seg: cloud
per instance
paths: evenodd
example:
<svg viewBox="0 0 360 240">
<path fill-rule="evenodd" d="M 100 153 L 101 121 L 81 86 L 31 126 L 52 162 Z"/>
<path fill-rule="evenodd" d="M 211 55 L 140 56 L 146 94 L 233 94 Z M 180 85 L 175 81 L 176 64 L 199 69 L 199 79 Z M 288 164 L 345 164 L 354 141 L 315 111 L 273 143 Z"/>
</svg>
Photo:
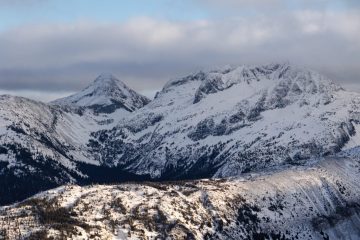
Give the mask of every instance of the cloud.
<svg viewBox="0 0 360 240">
<path fill-rule="evenodd" d="M 339 82 L 352 83 L 360 79 L 360 72 L 357 65 L 360 61 L 360 16 L 357 10 L 342 12 L 332 11 L 299 10 L 290 13 L 270 16 L 265 15 L 245 16 L 233 18 L 186 21 L 170 21 L 145 17 L 134 18 L 122 23 L 101 23 L 85 21 L 68 24 L 48 24 L 28 25 L 11 29 L 0 33 L 0 89 L 11 91 L 22 89 L 37 91 L 75 91 L 80 89 L 102 72 L 112 72 L 131 86 L 137 90 L 148 93 L 160 88 L 168 79 L 203 68 L 229 64 L 258 64 L 277 61 L 289 61 L 295 64 L 307 66 L 320 71 Z"/>
</svg>

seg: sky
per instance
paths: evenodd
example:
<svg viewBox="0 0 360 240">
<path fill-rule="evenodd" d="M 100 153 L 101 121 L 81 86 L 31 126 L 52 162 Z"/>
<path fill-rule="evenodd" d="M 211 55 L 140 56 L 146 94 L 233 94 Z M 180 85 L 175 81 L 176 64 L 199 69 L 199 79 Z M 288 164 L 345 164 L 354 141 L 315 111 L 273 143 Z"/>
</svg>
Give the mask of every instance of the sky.
<svg viewBox="0 0 360 240">
<path fill-rule="evenodd" d="M 132 88 L 151 98 L 170 79 L 187 75 L 195 71 L 228 65 L 243 65 L 264 64 L 276 62 L 289 62 L 294 65 L 307 67 L 322 73 L 350 90 L 360 91 L 360 1 L 354 0 L 120 0 L 0 0 L 0 94 L 9 94 L 18 95 L 46 102 L 78 91 L 85 87 L 103 72 L 112 73 Z"/>
</svg>

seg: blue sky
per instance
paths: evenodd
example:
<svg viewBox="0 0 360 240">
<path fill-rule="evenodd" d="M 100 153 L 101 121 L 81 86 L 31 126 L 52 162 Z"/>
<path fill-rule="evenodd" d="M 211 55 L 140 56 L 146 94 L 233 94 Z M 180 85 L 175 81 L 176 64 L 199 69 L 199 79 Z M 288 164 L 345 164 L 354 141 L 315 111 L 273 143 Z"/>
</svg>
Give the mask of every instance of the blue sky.
<svg viewBox="0 0 360 240">
<path fill-rule="evenodd" d="M 358 64 L 360 60 L 360 13 L 358 0 L 120 0 L 0 0 L 0 93 L 10 93 L 47 101 L 79 90 L 84 87 L 102 72 L 111 72 L 136 90 L 151 96 L 171 78 L 184 75 L 203 68 L 210 68 L 224 65 L 257 64 L 280 61 L 288 61 L 294 64 L 315 69 L 353 90 L 360 90 Z"/>
<path fill-rule="evenodd" d="M 175 21 L 187 21 L 197 19 L 204 19 L 209 17 L 209 13 L 203 7 L 202 9 L 198 2 L 189 0 L 156 0 L 152 1 L 116 0 L 108 0 L 104 1 L 94 0 L 75 0 L 69 1 L 59 0 L 47 1 L 45 0 L 31 1 L 27 3 L 8 3 L 1 6 L 0 11 L 0 19 L 1 29 L 6 29 L 20 25 L 28 24 L 51 23 L 65 23 L 86 20 L 105 22 L 119 22 L 139 16 L 145 16 L 157 18 L 162 18 Z"/>
</svg>

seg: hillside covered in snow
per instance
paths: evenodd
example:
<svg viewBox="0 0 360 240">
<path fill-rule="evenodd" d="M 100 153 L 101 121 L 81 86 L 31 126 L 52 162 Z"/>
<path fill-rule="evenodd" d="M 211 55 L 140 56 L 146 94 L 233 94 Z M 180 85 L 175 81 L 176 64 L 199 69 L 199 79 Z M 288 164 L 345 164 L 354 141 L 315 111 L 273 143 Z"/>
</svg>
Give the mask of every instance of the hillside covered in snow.
<svg viewBox="0 0 360 240">
<path fill-rule="evenodd" d="M 243 66 L 205 72 L 200 72 L 168 82 L 150 103 L 134 112 L 111 129 L 99 131 L 92 134 L 90 144 L 96 157 L 107 165 L 120 167 L 134 173 L 160 179 L 186 179 L 204 177 L 226 177 L 285 164 L 299 164 L 339 152 L 356 133 L 357 124 L 360 120 L 359 110 L 360 94 L 346 91 L 327 78 L 313 71 L 299 68 L 286 64 L 273 64 L 264 66 Z"/>
<path fill-rule="evenodd" d="M 84 173 L 80 166 L 98 166 L 102 164 L 94 159 L 90 153 L 87 145 L 91 137 L 92 132 L 111 128 L 116 125 L 118 121 L 131 113 L 134 109 L 139 108 L 146 104 L 149 100 L 131 90 L 121 82 L 113 77 L 109 79 L 101 75 L 87 88 L 78 94 L 62 99 L 50 104 L 35 101 L 24 98 L 4 95 L 0 97 L 0 182 L 4 184 L 0 185 L 0 204 L 9 203 L 15 200 L 22 199 L 40 191 L 68 183 L 83 182 L 89 182 L 91 173 Z M 88 101 L 87 106 L 84 102 Z"/>
<path fill-rule="evenodd" d="M 114 185 L 98 185 L 83 187 L 68 185 L 44 192 L 15 205 L 0 208 L 0 238 L 11 239 L 197 239 L 344 239 L 358 239 L 360 235 L 360 182 L 359 178 L 360 164 L 359 160 L 347 158 L 328 158 L 322 161 L 307 167 L 292 167 L 258 173 L 230 179 L 222 179 L 157 183 L 151 182 L 118 184 Z"/>
<path fill-rule="evenodd" d="M 152 101 L 138 94 L 112 75 L 103 74 L 81 92 L 47 104 L 18 97 L 0 96 L 0 183 L 0 204 L 8 204 L 28 197 L 35 193 L 69 183 L 82 185 L 94 183 L 112 183 L 116 182 L 154 180 L 160 181 L 231 177 L 247 173 L 274 169 L 284 166 L 306 165 L 359 144 L 360 116 L 359 112 L 360 94 L 347 91 L 318 73 L 286 64 L 272 64 L 263 66 L 245 66 L 225 68 L 206 72 L 202 71 L 169 81 Z"/>
</svg>

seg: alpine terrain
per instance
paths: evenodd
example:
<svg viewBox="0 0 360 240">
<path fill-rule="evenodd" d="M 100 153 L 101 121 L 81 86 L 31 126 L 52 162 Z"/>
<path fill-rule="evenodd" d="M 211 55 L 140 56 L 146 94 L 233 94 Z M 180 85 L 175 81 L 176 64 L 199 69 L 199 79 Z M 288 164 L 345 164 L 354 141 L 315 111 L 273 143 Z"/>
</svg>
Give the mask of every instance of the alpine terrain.
<svg viewBox="0 0 360 240">
<path fill-rule="evenodd" d="M 62 99 L 50 104 L 46 104 L 19 97 L 5 96 L 0 96 L 0 180 L 1 184 L 0 191 L 0 203 L 4 204 L 27 197 L 37 192 L 67 183 L 93 181 L 88 178 L 91 173 L 84 173 L 80 167 L 99 166 L 103 164 L 92 156 L 88 143 L 91 138 L 91 133 L 98 130 L 109 129 L 115 126 L 119 120 L 127 116 L 131 112 L 149 102 L 147 98 L 136 93 L 111 75 L 101 75 L 88 87 L 79 93 L 66 99 Z"/>
<path fill-rule="evenodd" d="M 260 66 L 239 66 L 199 72 L 169 81 L 152 101 L 132 90 L 110 74 L 102 74 L 84 90 L 71 96 L 46 104 L 19 97 L 0 96 L 0 204 L 14 204 L 0 209 L 0 239 L 52 239 L 236 239 L 360 239 L 360 201 L 360 150 L 360 93 L 347 91 L 319 73 L 285 63 Z M 30 198 L 33 194 L 47 190 Z"/>
<path fill-rule="evenodd" d="M 99 185 L 84 187 L 68 185 L 44 192 L 15 205 L 0 208 L 0 238 L 15 239 L 216 239 L 359 239 L 360 233 L 360 183 L 359 179 L 360 163 L 359 159 L 347 159 L 338 157 L 327 159 L 307 168 L 299 167 L 285 169 L 269 173 L 249 174 L 233 179 L 220 179 L 162 183 L 144 182 L 140 184 L 132 183 L 113 185 Z"/>
</svg>

